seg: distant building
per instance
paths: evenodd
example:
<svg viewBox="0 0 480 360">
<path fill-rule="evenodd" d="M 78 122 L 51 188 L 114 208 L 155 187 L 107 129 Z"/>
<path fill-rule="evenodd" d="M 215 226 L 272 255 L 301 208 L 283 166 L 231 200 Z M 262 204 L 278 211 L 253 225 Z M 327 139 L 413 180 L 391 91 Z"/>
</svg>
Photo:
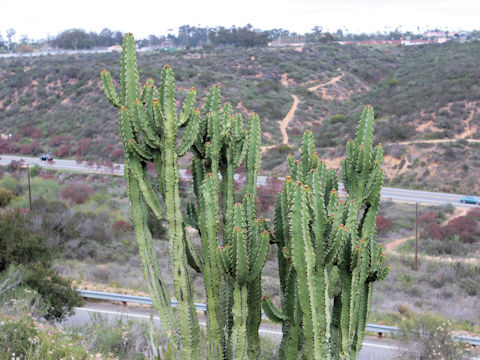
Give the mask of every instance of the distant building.
<svg viewBox="0 0 480 360">
<path fill-rule="evenodd" d="M 122 50 L 122 46 L 120 45 L 115 45 L 108 47 L 108 51 L 111 52 L 121 52 Z"/>
<path fill-rule="evenodd" d="M 282 35 L 268 44 L 268 46 L 276 47 L 291 46 L 303 46 L 305 42 L 305 36 L 303 35 Z"/>
<path fill-rule="evenodd" d="M 48 43 L 44 43 L 40 45 L 39 50 L 41 52 L 49 52 L 53 50 L 53 47 Z"/>
<path fill-rule="evenodd" d="M 425 33 L 424 36 L 428 38 L 432 38 L 447 37 L 447 33 L 443 31 L 429 31 Z"/>
</svg>

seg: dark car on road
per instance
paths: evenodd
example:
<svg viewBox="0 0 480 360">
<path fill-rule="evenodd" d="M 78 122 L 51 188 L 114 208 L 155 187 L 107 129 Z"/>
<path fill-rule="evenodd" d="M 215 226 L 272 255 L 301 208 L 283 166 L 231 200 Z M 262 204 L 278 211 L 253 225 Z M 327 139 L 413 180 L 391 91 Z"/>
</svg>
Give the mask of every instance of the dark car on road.
<svg viewBox="0 0 480 360">
<path fill-rule="evenodd" d="M 474 196 L 462 196 L 460 200 L 461 203 L 478 204 L 480 204 L 480 199 Z"/>
<path fill-rule="evenodd" d="M 49 154 L 45 154 L 43 155 L 39 158 L 43 161 L 51 161 L 53 160 L 53 156 Z"/>
</svg>

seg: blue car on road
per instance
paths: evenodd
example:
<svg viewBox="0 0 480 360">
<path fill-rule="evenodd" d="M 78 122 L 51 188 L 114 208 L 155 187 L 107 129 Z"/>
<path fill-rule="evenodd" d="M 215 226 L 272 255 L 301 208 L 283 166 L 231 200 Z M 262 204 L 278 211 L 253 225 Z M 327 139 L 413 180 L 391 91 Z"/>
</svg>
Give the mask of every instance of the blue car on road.
<svg viewBox="0 0 480 360">
<path fill-rule="evenodd" d="M 480 204 L 480 199 L 474 196 L 462 196 L 460 200 L 461 203 L 478 204 Z"/>
</svg>

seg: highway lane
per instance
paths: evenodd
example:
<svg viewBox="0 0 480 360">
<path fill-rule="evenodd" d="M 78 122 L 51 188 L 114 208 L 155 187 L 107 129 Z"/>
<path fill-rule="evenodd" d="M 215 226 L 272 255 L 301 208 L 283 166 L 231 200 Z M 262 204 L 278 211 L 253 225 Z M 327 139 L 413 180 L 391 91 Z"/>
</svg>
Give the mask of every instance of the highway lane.
<svg viewBox="0 0 480 360">
<path fill-rule="evenodd" d="M 67 331 L 71 327 L 84 325 L 90 322 L 91 314 L 99 314 L 105 317 L 110 321 L 120 318 L 125 319 L 131 319 L 135 321 L 150 321 L 150 315 L 153 309 L 146 307 L 124 307 L 108 303 L 92 302 L 86 304 L 80 308 L 75 308 L 75 314 L 59 324 Z M 393 359 L 398 350 L 397 344 L 391 340 L 387 339 L 380 339 L 373 337 L 366 337 L 363 343 L 363 347 L 359 356 L 359 360 L 384 360 Z M 262 323 L 259 331 L 261 336 L 267 336 L 276 341 L 280 342 L 281 338 L 281 327 L 275 324 Z M 199 317 L 199 322 L 201 326 L 206 327 L 205 317 Z M 156 326 L 160 326 L 160 320 L 158 316 L 154 316 L 154 321 Z"/>
<path fill-rule="evenodd" d="M 123 164 L 111 164 L 111 166 L 107 166 L 94 163 L 83 162 L 79 163 L 74 160 L 56 159 L 52 162 L 42 161 L 38 158 L 27 157 L 25 156 L 0 155 L 0 165 L 7 165 L 13 160 L 18 161 L 22 161 L 26 164 L 37 165 L 58 170 L 66 170 L 91 173 L 101 173 L 119 175 L 123 175 Z M 476 207 L 476 205 L 466 204 L 460 203 L 460 199 L 464 194 L 454 194 L 395 188 L 383 187 L 381 191 L 382 200 L 388 200 L 408 202 L 439 205 L 452 204 L 456 206 L 469 207 Z M 266 185 L 268 177 L 264 176 L 258 176 L 258 186 Z M 189 176 L 186 170 L 180 168 L 180 176 L 188 180 Z M 342 191 L 343 184 L 340 184 L 340 191 Z"/>
</svg>

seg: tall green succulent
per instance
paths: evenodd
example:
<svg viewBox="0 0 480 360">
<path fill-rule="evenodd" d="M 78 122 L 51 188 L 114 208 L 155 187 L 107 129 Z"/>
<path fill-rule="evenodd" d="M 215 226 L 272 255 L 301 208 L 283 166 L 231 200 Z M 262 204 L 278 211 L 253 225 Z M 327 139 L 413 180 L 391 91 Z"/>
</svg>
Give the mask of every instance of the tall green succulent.
<svg viewBox="0 0 480 360">
<path fill-rule="evenodd" d="M 292 156 L 288 158 L 291 176 L 286 179 L 282 193 L 277 197 L 275 220 L 275 240 L 277 244 L 280 281 L 282 296 L 282 310 L 276 309 L 268 298 L 264 298 L 263 303 L 265 312 L 269 318 L 282 324 L 283 337 L 280 349 L 280 358 L 293 359 L 303 350 L 305 359 L 355 359 L 361 349 L 371 298 L 373 282 L 384 278 L 388 273 L 381 246 L 376 243 L 375 220 L 378 210 L 383 173 L 380 167 L 383 155 L 381 145 L 373 147 L 373 109 L 368 105 L 362 113 L 356 139 L 347 143 L 347 157 L 342 163 L 342 177 L 347 196 L 345 200 L 339 199 L 337 178 L 334 170 L 327 170 L 325 164 L 320 162 L 314 150 L 313 135 L 307 131 L 303 139 L 300 160 L 294 161 Z"/>
<path fill-rule="evenodd" d="M 250 116 L 247 129 L 243 129 L 243 120 L 240 114 L 234 114 L 230 104 L 221 106 L 220 93 L 218 86 L 212 87 L 207 98 L 203 114 L 195 108 L 196 96 L 195 89 L 190 90 L 178 115 L 175 104 L 175 90 L 173 72 L 168 65 L 163 68 L 158 89 L 151 78 L 147 80 L 142 90 L 139 90 L 134 40 L 130 33 L 124 37 L 120 74 L 121 94 L 116 93 L 109 71 L 103 70 L 102 76 L 105 92 L 110 103 L 119 108 L 119 124 L 125 156 L 125 174 L 130 205 L 130 216 L 134 225 L 146 280 L 153 300 L 166 331 L 172 338 L 172 345 L 181 344 L 182 358 L 199 358 L 199 326 L 192 298 L 192 280 L 187 262 L 198 272 L 203 274 L 207 298 L 207 331 L 209 335 L 208 359 L 244 359 L 259 355 L 258 329 L 261 319 L 261 295 L 260 274 L 268 251 L 269 237 L 265 221 L 256 219 L 256 180 L 260 162 L 260 128 L 258 115 Z M 170 308 L 170 296 L 161 276 L 150 232 L 147 225 L 147 205 L 159 219 L 165 217 L 168 223 L 169 251 L 172 259 L 175 296 L 179 302 L 177 314 Z M 192 163 L 196 204 L 187 203 L 187 218 L 184 223 L 179 194 L 179 174 L 177 159 L 189 150 L 194 154 Z M 235 205 L 234 171 L 245 161 L 248 174 L 242 204 Z M 197 250 L 186 235 L 185 228 L 186 223 L 200 231 L 201 251 Z M 148 162 L 155 164 L 158 186 L 154 188 L 147 172 Z M 238 253 L 220 249 L 239 249 Z M 183 127 L 181 142 L 177 137 Z"/>
<path fill-rule="evenodd" d="M 144 276 L 154 303 L 166 331 L 172 338 L 172 344 L 180 343 L 183 359 L 199 358 L 199 326 L 192 295 L 192 281 L 185 254 L 185 244 L 182 213 L 180 209 L 178 157 L 184 155 L 197 136 L 200 120 L 200 112 L 195 109 L 195 89 L 190 90 L 178 116 L 175 101 L 175 87 L 172 69 L 168 65 L 163 68 L 159 88 L 156 87 L 152 79 L 148 80 L 140 91 L 137 70 L 134 36 L 128 33 L 124 39 L 122 52 L 120 77 L 121 93 L 118 97 L 108 70 L 102 71 L 102 80 L 107 97 L 110 103 L 119 108 L 119 124 L 125 159 L 125 174 L 128 196 L 130 200 L 130 216 L 134 226 L 143 266 Z M 147 205 L 159 220 L 165 217 L 169 224 L 168 231 L 170 254 L 172 260 L 174 289 L 178 304 L 177 316 L 172 310 L 170 296 L 161 275 L 150 231 L 147 225 Z M 147 167 L 147 162 L 153 162 L 158 176 L 158 190 L 163 200 L 163 206 L 149 178 Z M 181 143 L 177 145 L 177 135 L 181 127 L 185 127 Z"/>
<path fill-rule="evenodd" d="M 195 194 L 197 198 L 196 204 L 189 204 L 187 208 L 190 225 L 198 229 L 201 237 L 202 249 L 201 254 L 196 252 L 192 245 L 188 246 L 191 265 L 204 275 L 207 298 L 207 311 L 209 315 L 207 323 L 207 333 L 214 334 L 209 350 L 209 358 L 216 359 L 224 358 L 241 359 L 258 356 L 259 352 L 259 343 L 258 330 L 261 319 L 261 296 L 260 273 L 268 251 L 269 237 L 264 220 L 257 220 L 255 208 L 256 202 L 256 180 L 260 162 L 260 128 L 258 115 L 250 116 L 247 129 L 242 129 L 242 116 L 233 114 L 233 110 L 230 104 L 221 105 L 219 88 L 214 85 L 208 96 L 199 134 L 192 148 L 194 154 L 192 170 Z M 245 161 L 247 176 L 242 203 L 235 204 L 235 191 L 234 182 L 235 170 Z"/>
</svg>

